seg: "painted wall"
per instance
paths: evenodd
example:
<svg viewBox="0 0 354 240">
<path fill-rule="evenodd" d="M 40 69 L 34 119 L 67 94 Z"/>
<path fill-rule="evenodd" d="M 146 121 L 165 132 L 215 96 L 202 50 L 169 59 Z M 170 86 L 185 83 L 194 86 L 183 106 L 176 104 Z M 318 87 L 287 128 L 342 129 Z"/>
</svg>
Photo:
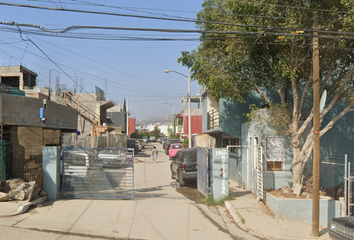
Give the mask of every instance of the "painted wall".
<svg viewBox="0 0 354 240">
<path fill-rule="evenodd" d="M 240 138 L 241 136 L 241 125 L 247 121 L 246 113 L 250 112 L 249 111 L 249 105 L 254 104 L 260 107 L 263 103 L 259 95 L 254 93 L 249 95 L 244 103 L 239 102 L 235 101 L 229 101 L 222 98 L 217 101 L 212 95 L 212 91 L 208 91 L 203 95 L 202 102 L 202 114 L 203 118 L 202 129 L 203 133 L 211 132 L 216 130 L 207 130 L 207 113 L 213 109 L 215 109 L 219 112 L 220 118 L 220 126 L 217 130 L 235 137 Z"/>
<path fill-rule="evenodd" d="M 307 223 L 312 223 L 312 199 L 293 199 L 277 198 L 267 192 L 266 197 L 267 201 L 266 202 L 267 205 L 277 218 L 285 219 L 295 221 Z M 320 212 L 319 225 L 322 227 L 327 227 L 331 225 L 331 220 L 336 217 L 340 217 L 341 206 L 339 201 L 335 201 L 326 199 L 320 199 Z"/>
<path fill-rule="evenodd" d="M 266 137 L 275 137 L 279 136 L 275 130 L 267 123 L 264 121 L 260 131 L 252 124 L 248 126 L 245 124 L 242 125 L 242 132 L 241 145 L 249 147 L 242 147 L 242 172 L 241 170 L 242 178 L 242 182 L 246 189 L 256 194 L 258 193 L 257 184 L 257 173 L 255 157 L 256 157 L 255 150 L 256 142 L 256 138 L 258 138 L 258 145 L 262 147 L 263 155 L 263 179 L 264 189 L 278 189 L 284 186 L 289 186 L 290 182 L 292 182 L 292 175 L 290 170 L 292 166 L 292 155 L 291 140 L 288 136 L 284 136 L 284 156 L 283 171 L 267 171 L 266 154 Z M 267 116 L 267 109 L 261 109 L 259 113 L 263 116 Z"/>
<path fill-rule="evenodd" d="M 201 134 L 202 132 L 202 116 L 200 115 L 192 115 L 191 118 L 191 133 L 194 134 Z M 184 116 L 183 121 L 183 133 L 184 135 L 188 134 L 188 125 L 189 127 L 188 121 L 189 117 L 188 116 Z"/>
<path fill-rule="evenodd" d="M 131 134 L 135 132 L 135 125 L 136 119 L 134 118 L 129 118 L 129 132 L 128 134 L 130 138 Z"/>
</svg>

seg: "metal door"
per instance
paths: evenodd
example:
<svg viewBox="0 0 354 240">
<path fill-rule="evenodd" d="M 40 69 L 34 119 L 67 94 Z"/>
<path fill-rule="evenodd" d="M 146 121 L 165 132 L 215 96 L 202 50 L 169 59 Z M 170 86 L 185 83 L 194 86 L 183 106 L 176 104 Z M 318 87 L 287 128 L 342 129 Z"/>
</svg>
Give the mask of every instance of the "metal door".
<svg viewBox="0 0 354 240">
<path fill-rule="evenodd" d="M 197 175 L 197 185 L 198 191 L 206 197 L 208 196 L 208 178 L 209 174 L 208 169 L 208 160 L 207 149 L 202 147 L 197 147 L 197 165 L 198 163 L 197 170 L 198 168 Z"/>
</svg>

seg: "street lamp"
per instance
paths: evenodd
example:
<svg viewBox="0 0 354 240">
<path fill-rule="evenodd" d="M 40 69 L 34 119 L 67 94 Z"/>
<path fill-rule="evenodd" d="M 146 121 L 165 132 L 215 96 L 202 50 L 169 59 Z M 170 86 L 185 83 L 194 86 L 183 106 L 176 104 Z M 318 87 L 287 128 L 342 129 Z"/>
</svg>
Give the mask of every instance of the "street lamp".
<svg viewBox="0 0 354 240">
<path fill-rule="evenodd" d="M 167 104 L 172 106 L 173 121 L 174 135 L 175 133 L 175 118 L 174 109 L 174 105 L 167 102 L 161 102 L 161 104 Z"/>
<path fill-rule="evenodd" d="M 188 74 L 188 76 L 173 70 L 164 70 L 165 73 L 168 73 L 173 72 L 188 78 L 188 111 L 188 143 L 190 149 L 192 145 L 191 140 L 191 87 L 190 78 L 190 74 Z"/>
</svg>

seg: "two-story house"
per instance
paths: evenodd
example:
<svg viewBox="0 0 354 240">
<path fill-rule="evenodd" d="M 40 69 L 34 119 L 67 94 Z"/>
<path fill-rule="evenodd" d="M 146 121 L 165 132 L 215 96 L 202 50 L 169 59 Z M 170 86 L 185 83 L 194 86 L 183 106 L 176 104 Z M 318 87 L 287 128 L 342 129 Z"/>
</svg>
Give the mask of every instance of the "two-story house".
<svg viewBox="0 0 354 240">
<path fill-rule="evenodd" d="M 188 102 L 188 98 L 187 97 L 183 97 L 181 101 L 181 113 L 175 115 L 175 128 L 176 134 L 182 137 L 183 138 L 188 138 L 189 130 L 189 110 L 186 106 Z M 198 135 L 202 133 L 202 114 L 201 101 L 202 97 L 198 96 L 194 97 L 191 97 L 191 132 L 192 136 L 194 135 Z M 192 146 L 196 146 L 193 142 L 193 138 L 192 140 Z"/>
</svg>

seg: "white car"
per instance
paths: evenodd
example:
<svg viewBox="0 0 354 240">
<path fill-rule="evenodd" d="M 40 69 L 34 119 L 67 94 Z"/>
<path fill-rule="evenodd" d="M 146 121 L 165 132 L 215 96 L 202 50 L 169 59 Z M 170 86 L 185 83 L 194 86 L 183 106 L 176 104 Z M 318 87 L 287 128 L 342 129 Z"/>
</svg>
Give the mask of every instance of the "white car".
<svg viewBox="0 0 354 240">
<path fill-rule="evenodd" d="M 138 150 L 141 151 L 142 149 L 142 147 L 139 141 L 135 141 L 137 142 Z"/>
<path fill-rule="evenodd" d="M 111 168 L 122 166 L 120 165 L 125 164 L 126 158 L 126 153 L 119 150 L 105 149 L 107 150 L 103 150 L 98 154 L 98 158 L 97 160 L 101 162 L 104 168 L 107 167 L 113 167 Z"/>
</svg>

